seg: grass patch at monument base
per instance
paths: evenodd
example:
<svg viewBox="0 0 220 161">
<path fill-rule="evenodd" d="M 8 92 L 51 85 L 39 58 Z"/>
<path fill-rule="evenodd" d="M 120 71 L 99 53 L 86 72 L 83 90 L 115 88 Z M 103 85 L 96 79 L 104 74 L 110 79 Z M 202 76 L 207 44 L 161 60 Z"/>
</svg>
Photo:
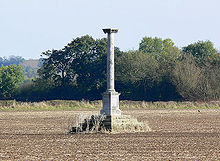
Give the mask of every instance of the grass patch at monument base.
<svg viewBox="0 0 220 161">
<path fill-rule="evenodd" d="M 146 122 L 140 122 L 135 118 L 129 115 L 112 116 L 100 115 L 91 115 L 91 116 L 84 118 L 85 119 L 80 118 L 76 125 L 72 127 L 68 134 L 83 133 L 128 133 L 139 132 L 143 132 L 152 131 Z M 80 123 L 80 120 L 84 120 L 82 121 Z"/>
</svg>

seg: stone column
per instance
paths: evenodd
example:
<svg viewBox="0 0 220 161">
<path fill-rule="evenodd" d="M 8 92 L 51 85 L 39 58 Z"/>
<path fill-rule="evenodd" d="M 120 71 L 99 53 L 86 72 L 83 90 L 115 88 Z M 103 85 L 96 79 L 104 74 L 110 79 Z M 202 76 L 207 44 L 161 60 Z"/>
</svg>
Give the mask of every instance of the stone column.
<svg viewBox="0 0 220 161">
<path fill-rule="evenodd" d="M 119 93 L 115 91 L 114 86 L 114 47 L 114 33 L 118 33 L 118 29 L 114 29 L 108 28 L 107 29 L 103 29 L 104 33 L 107 33 L 108 40 L 108 44 L 107 61 L 107 89 L 105 93 L 103 93 L 103 108 L 100 113 L 102 114 L 106 114 L 108 116 L 121 115 L 121 111 L 119 108 Z"/>
<path fill-rule="evenodd" d="M 108 35 L 108 47 L 107 62 L 107 91 L 113 91 L 113 92 L 115 91 L 114 86 L 114 37 L 113 32 L 112 34 L 110 30 L 108 33 L 107 31 Z M 115 33 L 117 32 L 116 30 Z"/>
</svg>

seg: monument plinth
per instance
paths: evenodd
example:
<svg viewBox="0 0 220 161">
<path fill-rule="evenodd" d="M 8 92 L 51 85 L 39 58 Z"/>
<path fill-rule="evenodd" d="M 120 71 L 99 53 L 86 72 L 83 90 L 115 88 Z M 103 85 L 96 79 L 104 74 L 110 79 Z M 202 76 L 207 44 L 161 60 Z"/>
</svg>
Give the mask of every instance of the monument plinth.
<svg viewBox="0 0 220 161">
<path fill-rule="evenodd" d="M 119 108 L 119 93 L 115 91 L 114 72 L 114 33 L 118 33 L 118 29 L 106 28 L 108 29 L 103 29 L 103 31 L 106 35 L 107 33 L 108 40 L 107 59 L 107 91 L 102 94 L 103 108 L 100 113 L 109 116 L 119 116 L 121 115 L 121 111 Z"/>
</svg>

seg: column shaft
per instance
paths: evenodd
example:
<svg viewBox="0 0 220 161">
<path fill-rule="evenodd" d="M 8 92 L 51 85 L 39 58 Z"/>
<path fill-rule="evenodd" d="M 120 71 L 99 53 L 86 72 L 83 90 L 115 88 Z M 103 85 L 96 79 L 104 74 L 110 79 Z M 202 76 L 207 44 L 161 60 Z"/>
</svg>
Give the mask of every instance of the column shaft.
<svg viewBox="0 0 220 161">
<path fill-rule="evenodd" d="M 108 33 L 108 46 L 107 61 L 107 91 L 115 91 L 114 84 L 114 33 Z"/>
</svg>

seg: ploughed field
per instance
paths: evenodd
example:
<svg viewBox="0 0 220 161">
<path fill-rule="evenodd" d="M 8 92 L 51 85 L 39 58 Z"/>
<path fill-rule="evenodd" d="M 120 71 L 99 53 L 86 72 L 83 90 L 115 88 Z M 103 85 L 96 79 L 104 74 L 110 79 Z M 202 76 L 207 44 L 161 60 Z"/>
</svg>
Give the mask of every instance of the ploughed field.
<svg viewBox="0 0 220 161">
<path fill-rule="evenodd" d="M 42 111 L 20 112 L 0 112 L 0 160 L 220 160 L 220 110 L 216 109 L 199 110 L 169 110 L 124 110 L 123 114 L 131 115 L 135 117 L 140 121 L 144 122 L 151 128 L 150 132 L 139 133 L 103 134 L 77 134 L 67 135 L 68 129 L 77 122 L 79 116 L 90 114 L 98 114 L 98 110 L 78 111 Z"/>
</svg>

